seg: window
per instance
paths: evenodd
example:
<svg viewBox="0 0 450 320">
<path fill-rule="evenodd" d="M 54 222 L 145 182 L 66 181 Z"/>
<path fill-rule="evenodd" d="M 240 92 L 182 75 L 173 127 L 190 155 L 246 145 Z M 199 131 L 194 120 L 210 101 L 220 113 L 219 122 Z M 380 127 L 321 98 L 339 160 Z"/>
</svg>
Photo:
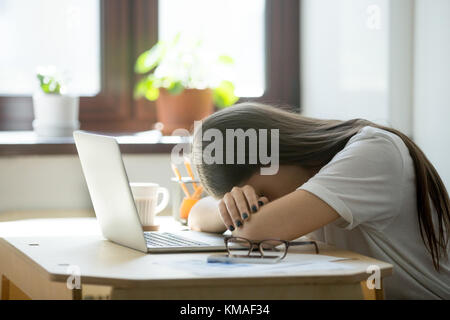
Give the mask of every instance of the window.
<svg viewBox="0 0 450 320">
<path fill-rule="evenodd" d="M 133 99 L 133 90 L 137 77 L 133 72 L 134 62 L 139 55 L 158 41 L 158 36 L 168 37 L 181 28 L 200 31 L 205 38 L 213 39 L 217 48 L 234 57 L 236 68 L 236 89 L 243 102 L 249 100 L 299 106 L 299 0 L 274 1 L 270 0 L 189 0 L 135 0 L 131 1 L 113 0 L 68 0 L 63 2 L 56 0 L 2 0 L 0 4 L 0 38 L 3 48 L 5 43 L 10 49 L 0 51 L 0 130 L 30 130 L 33 117 L 31 94 L 33 87 L 35 65 L 66 65 L 72 81 L 72 90 L 80 94 L 80 120 L 82 129 L 101 131 L 137 131 L 151 129 L 156 121 L 155 106 L 153 102 Z M 41 37 L 42 32 L 49 35 Z"/>
<path fill-rule="evenodd" d="M 2 0 L 0 4 L 0 42 L 3 48 L 9 48 L 13 50 L 2 50 L 0 57 L 0 95 L 31 95 L 37 88 L 36 70 L 38 66 L 47 66 L 52 65 L 67 74 L 68 89 L 73 93 L 84 96 L 95 96 L 100 90 L 100 6 L 98 0 L 68 0 L 64 1 L 54 0 L 31 1 L 27 0 Z"/>
<path fill-rule="evenodd" d="M 265 89 L 265 0 L 230 0 L 226 1 L 216 0 L 165 0 L 160 2 L 159 9 L 159 39 L 170 39 L 179 33 L 188 34 L 204 41 L 217 52 L 231 56 L 234 61 L 234 80 L 237 95 L 245 97 L 258 97 L 263 96 Z"/>
</svg>

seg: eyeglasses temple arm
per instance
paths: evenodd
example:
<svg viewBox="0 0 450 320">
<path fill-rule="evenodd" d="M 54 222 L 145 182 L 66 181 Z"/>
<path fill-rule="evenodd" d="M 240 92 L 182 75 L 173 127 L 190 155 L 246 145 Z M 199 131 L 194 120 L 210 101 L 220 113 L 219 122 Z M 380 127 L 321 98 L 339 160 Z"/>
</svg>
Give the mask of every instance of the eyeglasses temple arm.
<svg viewBox="0 0 450 320">
<path fill-rule="evenodd" d="M 316 253 L 317 254 L 319 253 L 319 249 L 317 243 L 314 241 L 291 241 L 287 243 L 290 245 L 288 246 L 295 245 L 306 245 L 310 244 L 314 245 Z"/>
</svg>

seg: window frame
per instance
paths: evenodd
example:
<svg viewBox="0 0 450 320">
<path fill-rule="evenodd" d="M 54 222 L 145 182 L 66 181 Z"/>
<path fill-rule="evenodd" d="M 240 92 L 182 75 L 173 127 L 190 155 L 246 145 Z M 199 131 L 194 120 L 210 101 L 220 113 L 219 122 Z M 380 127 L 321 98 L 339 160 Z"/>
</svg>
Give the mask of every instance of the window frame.
<svg viewBox="0 0 450 320">
<path fill-rule="evenodd" d="M 137 77 L 133 69 L 134 63 L 140 54 L 158 41 L 158 0 L 134 0 L 130 1 L 114 0 L 101 0 L 101 90 L 95 97 L 80 97 L 80 117 L 81 129 L 108 132 L 133 132 L 152 129 L 156 119 L 155 103 L 144 99 L 133 100 L 133 90 Z M 266 86 L 264 95 L 256 98 L 241 97 L 240 102 L 253 101 L 290 106 L 299 111 L 300 98 L 299 14 L 299 0 L 288 0 L 278 1 L 266 0 L 266 62 Z M 31 96 L 0 96 L 0 130 L 31 130 L 33 117 L 32 101 Z"/>
</svg>

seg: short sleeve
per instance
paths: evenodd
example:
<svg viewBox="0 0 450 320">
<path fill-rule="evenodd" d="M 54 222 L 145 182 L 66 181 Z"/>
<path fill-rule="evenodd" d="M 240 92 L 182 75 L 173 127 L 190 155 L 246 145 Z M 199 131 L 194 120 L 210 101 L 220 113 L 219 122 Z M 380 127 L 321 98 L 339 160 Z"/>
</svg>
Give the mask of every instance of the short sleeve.
<svg viewBox="0 0 450 320">
<path fill-rule="evenodd" d="M 397 144 L 403 143 L 397 135 L 398 140 L 386 134 L 382 134 L 374 128 L 367 127 L 350 139 L 344 149 L 340 152 L 314 176 L 299 188 L 314 194 L 336 210 L 341 217 L 336 224 L 350 230 L 359 225 L 364 225 L 380 230 L 387 226 L 393 218 L 397 215 L 401 205 L 402 197 L 402 187 L 404 175 L 404 158 Z"/>
</svg>

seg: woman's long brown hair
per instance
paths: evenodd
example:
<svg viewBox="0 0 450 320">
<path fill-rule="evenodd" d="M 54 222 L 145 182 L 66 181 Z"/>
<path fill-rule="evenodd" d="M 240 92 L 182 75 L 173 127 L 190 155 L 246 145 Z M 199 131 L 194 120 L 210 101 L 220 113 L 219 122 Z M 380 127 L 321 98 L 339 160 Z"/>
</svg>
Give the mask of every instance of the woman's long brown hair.
<svg viewBox="0 0 450 320">
<path fill-rule="evenodd" d="M 322 120 L 305 117 L 301 115 L 265 105 L 252 103 L 242 103 L 213 114 L 202 122 L 202 131 L 213 128 L 221 131 L 225 138 L 225 129 L 279 129 L 279 164 L 293 164 L 313 168 L 321 168 L 326 164 L 340 151 L 344 148 L 350 138 L 366 126 L 370 126 L 388 131 L 395 134 L 401 138 L 408 149 L 414 164 L 416 188 L 418 219 L 422 240 L 430 253 L 435 269 L 439 270 L 440 258 L 447 258 L 448 238 L 450 226 L 450 208 L 448 192 L 434 167 L 417 145 L 404 134 L 397 130 L 376 124 L 363 119 L 355 119 L 346 121 L 334 120 Z M 201 180 L 206 190 L 213 196 L 220 197 L 236 186 L 244 182 L 254 174 L 263 165 L 259 164 L 251 165 L 246 157 L 246 164 L 239 165 L 221 164 L 207 164 L 194 160 Z M 201 142 L 202 137 L 194 133 L 194 157 L 201 156 L 204 146 Z M 433 207 L 438 218 L 433 221 Z"/>
</svg>

